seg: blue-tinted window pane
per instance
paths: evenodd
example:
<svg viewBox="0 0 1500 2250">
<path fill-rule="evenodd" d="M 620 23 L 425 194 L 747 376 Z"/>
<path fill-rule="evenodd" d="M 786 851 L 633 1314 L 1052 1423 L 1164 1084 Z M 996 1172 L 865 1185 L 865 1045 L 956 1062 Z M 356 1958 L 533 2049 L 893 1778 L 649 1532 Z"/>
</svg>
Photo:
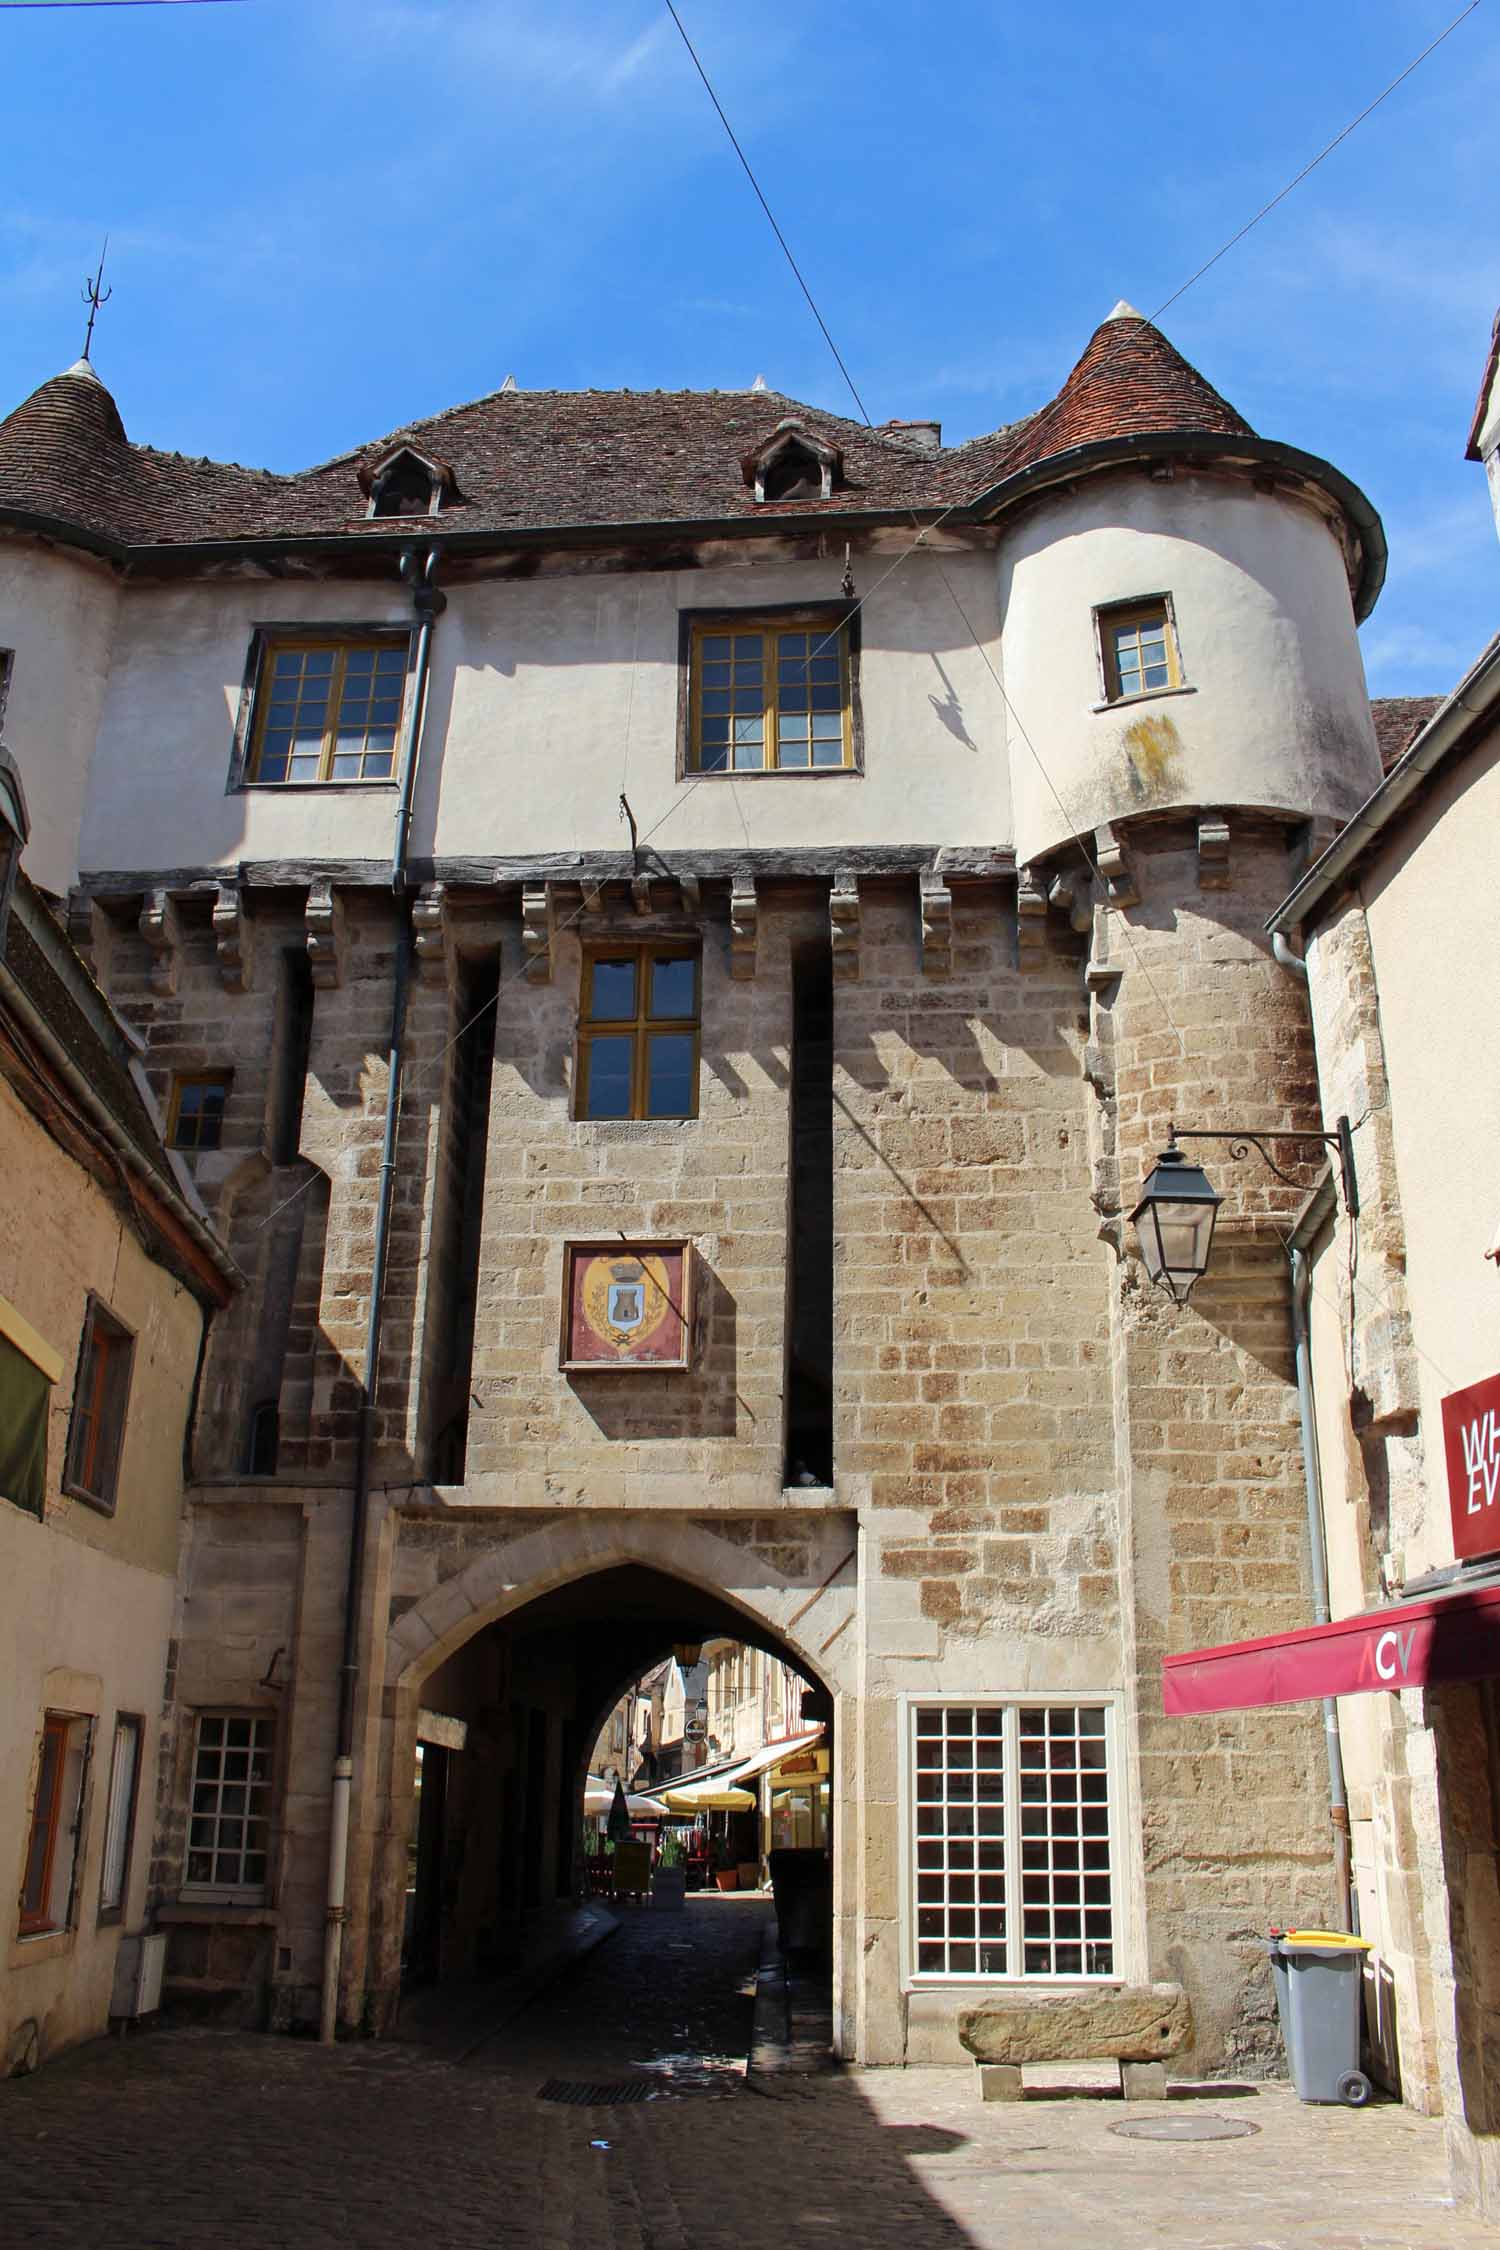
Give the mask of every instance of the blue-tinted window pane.
<svg viewBox="0 0 1500 2250">
<path fill-rule="evenodd" d="M 630 1020 L 636 1015 L 636 963 L 634 959 L 595 961 L 592 966 L 591 987 L 591 1020 Z"/>
<path fill-rule="evenodd" d="M 692 1114 L 694 1086 L 694 1038 L 688 1033 L 656 1033 L 648 1036 L 646 1115 L 653 1117 L 684 1117 Z"/>
<path fill-rule="evenodd" d="M 633 1040 L 629 1035 L 608 1035 L 592 1039 L 588 1046 L 587 1091 L 586 1116 L 590 1118 L 626 1118 L 630 1115 L 631 1075 Z"/>
<path fill-rule="evenodd" d="M 649 1015 L 657 1019 L 685 1019 L 695 1016 L 696 960 L 689 958 L 657 958 L 652 962 Z"/>
</svg>

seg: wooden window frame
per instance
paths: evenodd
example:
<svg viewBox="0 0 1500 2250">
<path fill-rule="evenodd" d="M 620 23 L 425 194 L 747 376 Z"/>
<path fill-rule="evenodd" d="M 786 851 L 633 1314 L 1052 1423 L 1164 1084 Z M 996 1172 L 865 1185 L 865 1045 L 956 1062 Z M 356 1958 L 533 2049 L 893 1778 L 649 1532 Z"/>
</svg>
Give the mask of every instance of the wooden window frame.
<svg viewBox="0 0 1500 2250">
<path fill-rule="evenodd" d="M 130 1878 L 145 1740 L 144 1715 L 118 1710 L 111 1742 L 111 1753 L 101 1853 L 97 1925 L 103 1927 L 118 1923 L 124 1918 Z M 111 1902 L 105 1894 L 109 1876 L 110 1842 L 115 1810 L 116 1763 L 122 1734 L 130 1734 L 134 1740 L 134 1756 L 120 1852 L 120 1885 L 118 1898 Z"/>
<path fill-rule="evenodd" d="M 677 778 L 689 782 L 753 781 L 769 779 L 834 779 L 864 773 L 864 735 L 860 689 L 862 612 L 857 601 L 842 600 L 817 604 L 775 604 L 752 610 L 686 610 L 679 616 L 679 685 Z M 844 755 L 841 764 L 794 766 L 763 762 L 777 738 L 774 677 L 761 705 L 764 716 L 763 761 L 760 767 L 704 769 L 700 762 L 701 674 L 700 643 L 705 636 L 753 633 L 773 635 L 789 631 L 837 633 L 841 663 L 841 699 Z"/>
<path fill-rule="evenodd" d="M 182 1154 L 213 1153 L 221 1147 L 224 1110 L 219 1114 L 217 1135 L 211 1142 L 196 1138 L 185 1140 L 179 1137 L 182 1127 L 182 1095 L 189 1088 L 216 1086 L 223 1089 L 226 1109 L 233 1082 L 233 1071 L 217 1070 L 174 1074 L 171 1087 L 167 1134 L 167 1145 Z"/>
<path fill-rule="evenodd" d="M 1099 606 L 1094 610 L 1096 649 L 1102 699 L 1108 705 L 1144 700 L 1152 696 L 1180 691 L 1185 685 L 1171 594 L 1162 593 Z M 1149 622 L 1162 624 L 1169 678 L 1163 685 L 1126 690 L 1122 685 L 1113 637 L 1119 626 L 1141 626 Z"/>
<path fill-rule="evenodd" d="M 668 1124 L 695 1120 L 699 1113 L 699 1084 L 701 1065 L 702 983 L 702 948 L 695 940 L 666 939 L 589 943 L 583 950 L 577 1043 L 575 1119 L 588 1123 L 650 1122 Z M 647 1108 L 649 1037 L 650 1033 L 690 1034 L 693 1039 L 691 1108 L 682 1114 L 653 1116 Z M 626 1035 L 633 1038 L 630 1109 L 624 1119 L 591 1118 L 588 1109 L 590 1056 L 595 1038 Z M 648 1014 L 651 980 L 648 967 L 659 958 L 687 958 L 693 961 L 695 1010 L 692 1017 L 655 1018 Z M 633 1018 L 592 1018 L 592 974 L 599 963 L 627 959 L 637 963 L 636 1010 Z"/>
<path fill-rule="evenodd" d="M 133 1367 L 134 1335 L 100 1299 L 90 1294 L 80 1343 L 62 1489 L 104 1514 L 115 1514 Z M 100 1478 L 101 1453 L 110 1454 Z M 105 1344 L 102 1354 L 96 1346 L 101 1335 Z"/>
<path fill-rule="evenodd" d="M 17 1926 L 19 1939 L 38 1939 L 66 1933 L 74 1927 L 93 1738 L 93 1719 L 86 1714 L 46 1709 L 24 1835 Z M 57 1878 L 57 1851 L 69 1815 L 66 1803 L 69 1759 L 77 1729 L 81 1729 L 76 1803 L 72 1806 L 71 1853 L 67 1892 L 58 1915 L 49 1910 Z M 27 1907 L 27 1876 L 38 1831 L 45 1818 L 45 1846 L 36 1889 L 36 1903 Z M 47 1767 L 48 1743 L 58 1744 L 51 1795 L 44 1807 L 39 1796 Z"/>
<path fill-rule="evenodd" d="M 384 621 L 300 624 L 284 621 L 263 623 L 253 628 L 241 688 L 227 786 L 230 793 L 252 788 L 299 791 L 397 788 L 399 781 L 402 748 L 410 705 L 413 639 L 410 629 Z M 387 776 L 334 777 L 331 768 L 339 698 L 331 692 L 318 777 L 310 780 L 262 780 L 256 775 L 270 703 L 271 667 L 278 651 L 293 648 L 331 649 L 341 659 L 351 652 L 371 647 L 400 649 L 404 655 L 402 699 L 391 773 Z"/>
</svg>

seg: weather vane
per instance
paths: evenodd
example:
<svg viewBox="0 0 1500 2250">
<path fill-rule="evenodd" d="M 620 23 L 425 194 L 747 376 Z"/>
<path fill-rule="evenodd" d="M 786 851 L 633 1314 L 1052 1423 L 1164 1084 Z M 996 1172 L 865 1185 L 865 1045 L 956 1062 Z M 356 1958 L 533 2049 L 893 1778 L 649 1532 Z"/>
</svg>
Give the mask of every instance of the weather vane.
<svg viewBox="0 0 1500 2250">
<path fill-rule="evenodd" d="M 96 274 L 92 279 L 86 279 L 82 294 L 82 298 L 89 308 L 87 327 L 82 357 L 86 364 L 90 361 L 91 340 L 98 311 L 112 296 L 112 288 L 102 288 L 102 278 L 109 239 L 106 234 Z"/>
</svg>

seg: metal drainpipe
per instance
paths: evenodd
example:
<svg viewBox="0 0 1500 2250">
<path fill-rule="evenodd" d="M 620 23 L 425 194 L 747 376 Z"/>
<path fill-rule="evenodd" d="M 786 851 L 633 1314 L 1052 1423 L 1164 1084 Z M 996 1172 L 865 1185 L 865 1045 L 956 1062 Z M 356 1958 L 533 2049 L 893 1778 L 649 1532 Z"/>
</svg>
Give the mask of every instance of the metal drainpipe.
<svg viewBox="0 0 1500 2250">
<path fill-rule="evenodd" d="M 1320 1462 L 1312 1392 L 1307 1304 L 1311 1289 L 1311 1267 L 1306 1252 L 1296 1246 L 1291 1250 L 1293 1317 L 1296 1376 L 1306 1490 L 1315 1624 L 1325 1624 L 1331 1618 Z M 1351 1870 L 1351 1835 L 1337 1706 L 1333 1698 L 1323 1698 L 1322 1708 L 1329 1781 L 1330 1817 L 1335 1839 L 1335 1861 L 1339 1884 L 1340 1927 L 1348 1931 L 1358 1929 Z"/>
<path fill-rule="evenodd" d="M 364 1363 L 359 1410 L 339 1681 L 336 1750 L 332 1776 L 330 1833 L 319 2037 L 324 2044 L 336 2040 L 343 1940 L 361 1599 L 367 1538 L 370 1477 L 390 1219 L 412 941 L 406 906 L 408 841 L 427 690 L 434 620 L 445 604 L 435 585 L 441 551 L 434 545 L 419 565 L 415 548 L 406 548 L 400 559 L 401 575 L 408 581 L 418 625 L 409 713 L 404 735 L 391 869 L 397 919 L 386 1095 Z"/>
<path fill-rule="evenodd" d="M 1312 1285 L 1311 1266 L 1305 1251 L 1295 1246 L 1290 1248 L 1295 1366 L 1307 1506 L 1310 1559 L 1316 1624 L 1331 1619 L 1320 1460 L 1312 1388 L 1307 1307 Z M 1349 1932 L 1358 1930 L 1357 1903 L 1352 1882 L 1350 1825 L 1337 1705 L 1332 1697 L 1321 1702 L 1329 1779 L 1330 1817 L 1334 1833 L 1341 1927 Z M 1280 930 L 1271 936 L 1274 959 L 1307 985 L 1310 976 L 1306 960 L 1293 950 Z"/>
</svg>

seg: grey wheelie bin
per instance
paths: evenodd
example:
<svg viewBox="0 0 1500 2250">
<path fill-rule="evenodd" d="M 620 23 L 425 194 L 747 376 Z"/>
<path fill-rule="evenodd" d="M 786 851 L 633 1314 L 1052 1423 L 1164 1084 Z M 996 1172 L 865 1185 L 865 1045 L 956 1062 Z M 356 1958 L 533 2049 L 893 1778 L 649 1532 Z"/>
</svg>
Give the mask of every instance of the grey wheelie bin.
<svg viewBox="0 0 1500 2250">
<path fill-rule="evenodd" d="M 1275 1934 L 1266 1942 L 1274 1979 L 1281 2027 L 1295 2088 L 1303 2102 L 1363 2106 L 1371 2099 L 1371 2083 L 1359 2068 L 1363 1973 L 1368 1941 L 1333 1932 L 1294 1931 Z"/>
</svg>

